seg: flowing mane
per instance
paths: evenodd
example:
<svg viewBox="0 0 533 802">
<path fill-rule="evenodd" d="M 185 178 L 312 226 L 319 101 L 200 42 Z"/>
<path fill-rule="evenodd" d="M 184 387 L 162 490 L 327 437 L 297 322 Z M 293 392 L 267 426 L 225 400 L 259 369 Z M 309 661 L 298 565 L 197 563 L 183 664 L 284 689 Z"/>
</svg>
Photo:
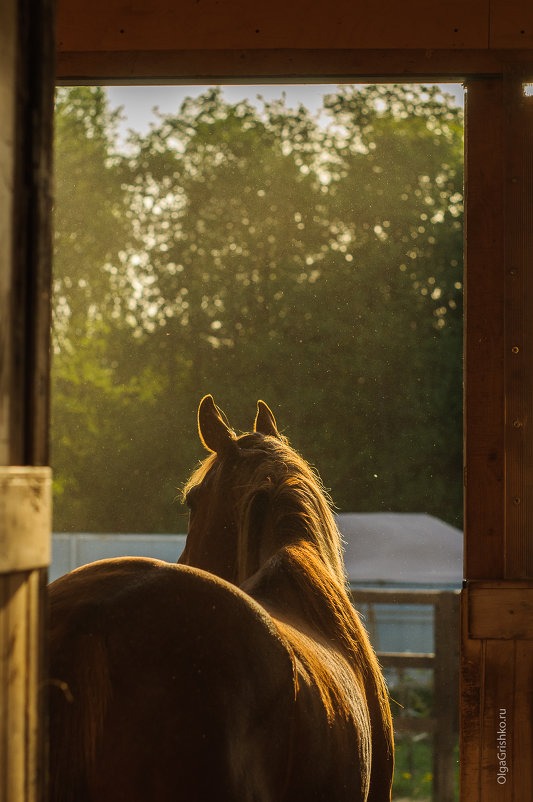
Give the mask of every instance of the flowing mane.
<svg viewBox="0 0 533 802">
<path fill-rule="evenodd" d="M 322 654 L 308 648 L 306 635 L 293 627 L 283 614 L 284 609 L 290 610 L 290 617 L 298 612 L 305 625 L 326 644 L 334 643 L 367 688 L 369 711 L 386 722 L 382 732 L 375 734 L 380 746 L 392 753 L 391 720 L 387 690 L 379 664 L 360 619 L 349 597 L 343 557 L 342 539 L 334 518 L 331 500 L 318 473 L 289 444 L 288 439 L 278 433 L 266 434 L 257 431 L 235 438 L 230 449 L 208 456 L 190 478 L 184 489 L 184 497 L 201 493 L 203 482 L 209 483 L 209 494 L 216 493 L 217 485 L 228 498 L 223 475 L 229 471 L 234 491 L 231 498 L 234 525 L 237 533 L 235 582 L 274 615 L 279 630 L 289 639 L 308 672 L 313 676 L 330 719 L 346 695 L 346 682 L 341 671 L 333 681 Z M 273 553 L 265 555 L 257 546 L 266 542 Z"/>
<path fill-rule="evenodd" d="M 234 481 L 239 490 L 235 500 L 235 518 L 238 528 L 238 585 L 259 567 L 253 560 L 252 536 L 257 541 L 257 509 L 260 504 L 263 516 L 268 517 L 271 526 L 278 532 L 282 532 L 284 544 L 306 542 L 312 545 L 317 555 L 340 583 L 344 583 L 345 572 L 342 554 L 341 538 L 332 513 L 332 503 L 317 472 L 289 445 L 286 437 L 275 437 L 254 433 L 244 435 L 236 440 L 236 446 L 250 458 L 234 470 Z M 185 498 L 194 487 L 199 487 L 208 473 L 221 467 L 217 462 L 217 455 L 210 455 L 201 464 L 186 483 L 183 493 Z M 219 462 L 225 458 L 218 457 Z"/>
</svg>

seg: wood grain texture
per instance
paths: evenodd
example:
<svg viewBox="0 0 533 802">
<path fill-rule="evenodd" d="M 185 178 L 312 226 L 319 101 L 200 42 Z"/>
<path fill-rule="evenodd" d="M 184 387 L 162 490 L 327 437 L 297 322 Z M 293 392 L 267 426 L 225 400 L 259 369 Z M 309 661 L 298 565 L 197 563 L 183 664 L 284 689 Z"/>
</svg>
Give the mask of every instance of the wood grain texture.
<svg viewBox="0 0 533 802">
<path fill-rule="evenodd" d="M 514 714 L 513 691 L 515 672 L 515 647 L 513 642 L 483 641 L 482 692 L 480 718 L 481 716 L 481 760 L 480 773 L 483 802 L 520 802 L 513 792 L 519 789 L 519 778 L 513 770 L 513 752 L 509 745 L 513 737 L 513 718 Z M 498 754 L 505 754 L 505 765 L 499 763 Z M 499 732 L 504 732 L 506 738 L 499 740 Z M 498 776 L 503 776 L 504 781 L 498 780 Z"/>
<path fill-rule="evenodd" d="M 433 797 L 440 802 L 454 802 L 455 796 L 454 780 L 455 752 L 458 728 L 459 688 L 458 682 L 459 666 L 459 595 L 450 593 L 443 593 L 440 597 L 435 609 L 434 626 L 435 653 L 434 688 L 434 714 L 437 718 L 438 726 L 434 732 L 433 745 Z"/>
<path fill-rule="evenodd" d="M 461 592 L 461 651 L 460 674 L 460 778 L 461 802 L 482 802 L 480 777 L 481 745 L 481 723 L 480 719 L 482 679 L 483 651 L 481 641 L 470 639 L 468 633 L 469 609 L 469 592 L 467 587 Z"/>
<path fill-rule="evenodd" d="M 514 639 L 502 628 L 495 627 L 489 638 L 473 637 L 486 634 L 485 629 L 479 626 L 491 612 L 503 624 L 497 605 L 500 599 L 505 610 L 505 598 L 519 605 L 533 592 L 533 583 L 516 583 L 516 587 L 507 587 L 513 583 L 502 582 L 498 583 L 468 583 L 462 594 L 461 725 L 461 798 L 465 802 L 531 802 L 533 786 L 533 768 L 531 759 L 533 732 L 533 639 L 520 639 L 521 633 L 517 630 Z M 524 620 L 531 617 L 531 611 L 524 609 Z M 493 596 L 489 605 L 489 592 Z M 502 634 L 501 638 L 492 636 Z"/>
<path fill-rule="evenodd" d="M 514 712 L 513 742 L 512 748 L 514 753 L 513 768 L 514 775 L 519 777 L 520 793 L 525 801 L 533 799 L 533 762 L 532 758 L 533 746 L 533 644 L 529 642 L 515 642 L 515 662 L 514 693 L 513 706 Z"/>
<path fill-rule="evenodd" d="M 273 0 L 269 3 L 252 3 L 241 0 L 179 0 L 150 0 L 131 0 L 127 3 L 105 0 L 96 0 L 89 4 L 80 0 L 59 0 L 57 38 L 59 51 L 182 50 L 201 49 L 282 48 L 487 48 L 489 40 L 489 0 L 452 0 L 436 2 L 429 14 L 426 0 L 405 0 L 402 4 L 390 2 L 374 5 L 358 0 L 337 0 L 333 3 Z"/>
<path fill-rule="evenodd" d="M 490 46 L 497 48 L 516 48 L 533 47 L 533 3 L 522 0 L 492 0 L 490 10 Z"/>
<path fill-rule="evenodd" d="M 377 48 L 343 49 L 307 48 L 259 49 L 245 48 L 241 49 L 183 50 L 59 51 L 57 58 L 57 80 L 66 83 L 105 83 L 137 81 L 147 83 L 191 83 L 274 82 L 307 81 L 349 82 L 355 79 L 382 82 L 395 82 L 413 79 L 437 81 L 463 81 L 469 75 L 501 75 L 505 64 L 512 63 L 519 65 L 533 76 L 533 50 L 493 51 L 486 49 L 385 49 L 381 46 Z"/>
<path fill-rule="evenodd" d="M 1 802 L 45 802 L 45 748 L 42 681 L 45 604 L 44 592 L 50 537 L 49 502 L 45 502 L 40 484 L 14 478 L 33 473 L 28 468 L 13 472 L 4 466 L 46 463 L 48 438 L 49 312 L 51 250 L 50 217 L 54 55 L 52 0 L 5 0 L 0 6 L 0 461 L 2 477 L 0 484 L 0 795 Z"/>
<path fill-rule="evenodd" d="M 41 467 L 0 467 L 0 574 L 29 570 L 48 566 L 50 562 L 51 500 L 51 472 L 49 468 Z"/>
<path fill-rule="evenodd" d="M 465 179 L 466 193 L 465 240 L 465 393 L 464 409 L 465 429 L 465 576 L 469 579 L 501 577 L 504 569 L 505 483 L 504 427 L 505 421 L 504 396 L 504 233 L 502 223 L 504 216 L 505 149 L 504 84 L 500 78 L 467 81 L 465 137 Z"/>
<path fill-rule="evenodd" d="M 0 107 L 2 111 L 0 115 L 0 310 L 0 465 L 9 464 L 11 453 L 10 443 L 11 435 L 11 419 L 12 399 L 11 395 L 13 364 L 12 318 L 12 287 L 13 275 L 12 260 L 13 238 L 13 208 L 15 120 L 16 30 L 16 14 L 15 3 L 11 1 L 0 4 Z"/>
<path fill-rule="evenodd" d="M 531 271 L 533 256 L 533 98 L 524 96 L 521 78 L 511 73 L 506 81 L 507 129 L 507 149 L 508 159 L 506 189 L 506 267 L 505 305 L 506 313 L 505 336 L 505 392 L 506 420 L 506 519 L 505 576 L 511 579 L 533 577 L 533 314 L 533 277 Z"/>
<path fill-rule="evenodd" d="M 512 587 L 512 582 L 504 587 L 487 587 L 484 583 L 481 587 L 474 585 L 471 590 L 468 629 L 470 638 L 485 640 L 489 639 L 510 640 L 533 640 L 533 585 L 526 587 Z"/>
<path fill-rule="evenodd" d="M 0 573 L 0 698 L 2 715 L 1 720 L 0 755 L 0 799 L 4 802 L 44 802 L 43 721 L 43 690 L 40 686 L 40 678 L 43 674 L 43 655 L 42 640 L 44 629 L 44 590 L 45 572 L 38 570 L 7 575 Z"/>
<path fill-rule="evenodd" d="M 55 71 L 54 15 L 55 3 L 51 0 L 42 0 L 37 5 L 30 0 L 17 0 L 19 22 L 17 41 L 18 54 L 16 78 L 16 147 L 14 158 L 13 253 L 13 280 L 11 290 L 12 316 L 12 347 L 10 464 L 46 465 L 48 461 L 49 382 L 50 366 L 50 306 L 52 255 L 51 210 L 54 75 Z"/>
</svg>

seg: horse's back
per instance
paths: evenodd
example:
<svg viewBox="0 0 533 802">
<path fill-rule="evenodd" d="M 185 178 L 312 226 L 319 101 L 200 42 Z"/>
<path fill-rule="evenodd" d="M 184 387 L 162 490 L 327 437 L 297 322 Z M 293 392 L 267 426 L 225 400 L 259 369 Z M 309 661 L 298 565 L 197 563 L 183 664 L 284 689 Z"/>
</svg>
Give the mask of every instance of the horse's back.
<svg viewBox="0 0 533 802">
<path fill-rule="evenodd" d="M 69 574 L 50 586 L 51 716 L 51 802 L 142 800 L 268 800 L 281 800 L 286 788 L 294 714 L 295 680 L 292 658 L 270 617 L 246 595 L 224 581 L 197 570 L 144 559 L 106 560 Z"/>
</svg>

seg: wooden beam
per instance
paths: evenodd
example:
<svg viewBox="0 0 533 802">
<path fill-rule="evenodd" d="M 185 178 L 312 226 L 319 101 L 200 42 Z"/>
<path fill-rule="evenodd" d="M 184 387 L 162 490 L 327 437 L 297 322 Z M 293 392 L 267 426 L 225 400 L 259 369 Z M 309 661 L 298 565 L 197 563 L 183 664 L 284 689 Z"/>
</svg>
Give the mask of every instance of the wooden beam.
<svg viewBox="0 0 533 802">
<path fill-rule="evenodd" d="M 506 77 L 506 184 L 505 235 L 506 239 L 505 306 L 505 397 L 506 419 L 505 441 L 506 463 L 506 524 L 503 575 L 511 579 L 533 578 L 533 436 L 533 278 L 531 269 L 533 258 L 533 97 L 525 97 L 521 76 L 513 71 Z"/>
<path fill-rule="evenodd" d="M 504 83 L 502 78 L 470 80 L 467 84 L 465 111 L 465 343 L 465 385 L 464 408 L 465 430 L 465 576 L 469 579 L 498 578 L 503 576 L 505 511 L 504 398 L 504 295 L 505 276 L 503 220 L 504 216 L 505 144 Z"/>
<path fill-rule="evenodd" d="M 524 74 L 533 77 L 533 50 L 443 49 L 386 49 L 381 46 L 377 48 L 284 48 L 276 49 L 262 48 L 224 49 L 220 45 L 214 49 L 124 50 L 60 50 L 57 59 L 57 81 L 66 83 L 161 82 L 193 83 L 270 82 L 338 82 L 360 80 L 374 82 L 405 82 L 411 80 L 462 81 L 469 75 L 500 75 L 507 63 L 516 64 Z"/>
<path fill-rule="evenodd" d="M 351 588 L 350 593 L 351 597 L 355 605 L 368 603 L 375 604 L 428 605 L 434 606 L 438 604 L 443 591 L 439 590 L 418 590 L 391 588 Z M 450 593 L 458 596 L 459 591 L 450 591 Z"/>
<path fill-rule="evenodd" d="M 434 624 L 435 656 L 434 685 L 434 714 L 438 719 L 438 726 L 435 731 L 433 743 L 433 797 L 440 802 L 454 802 L 455 796 L 454 770 L 456 758 L 455 754 L 458 730 L 459 686 L 459 651 L 460 647 L 459 626 L 459 595 L 454 593 L 442 593 L 435 609 Z"/>
<path fill-rule="evenodd" d="M 499 48 L 533 48 L 533 4 L 527 0 L 492 0 L 490 10 L 490 47 Z"/>
<path fill-rule="evenodd" d="M 0 466 L 0 575 L 8 573 L 48 567 L 50 561 L 51 545 L 50 541 L 51 521 L 51 472 L 49 467 L 8 467 Z"/>
<path fill-rule="evenodd" d="M 379 652 L 378 657 L 380 664 L 384 667 L 391 667 L 401 669 L 407 669 L 412 668 L 433 670 L 435 667 L 435 654 L 431 653 L 407 653 L 385 652 Z"/>
<path fill-rule="evenodd" d="M 401 3 L 385 0 L 379 6 L 359 0 L 338 0 L 310 3 L 306 0 L 272 0 L 268 3 L 251 3 L 246 0 L 201 0 L 130 0 L 126 3 L 115 0 L 59 0 L 57 38 L 59 51 L 119 51 L 220 49 L 349 48 L 442 49 L 487 48 L 489 40 L 490 0 L 437 0 L 429 14 L 426 0 L 405 0 Z"/>
<path fill-rule="evenodd" d="M 469 637 L 474 639 L 533 640 L 533 583 L 516 585 L 512 581 L 498 584 L 472 583 L 470 590 L 470 597 L 468 631 Z"/>
<path fill-rule="evenodd" d="M 49 460 L 48 434 L 49 410 L 52 241 L 51 225 L 52 195 L 53 101 L 55 62 L 55 50 L 53 34 L 55 0 L 41 0 L 37 6 L 30 0 L 18 0 L 19 11 L 16 120 L 13 223 L 14 227 L 13 250 L 14 281 L 11 290 L 11 315 L 13 330 L 12 415 L 11 426 L 12 440 L 9 464 L 47 465 Z"/>
<path fill-rule="evenodd" d="M 12 258 L 14 230 L 13 223 L 14 206 L 16 98 L 15 94 L 16 76 L 16 38 L 15 34 L 17 21 L 16 8 L 13 2 L 5 2 L 0 7 L 0 106 L 2 110 L 0 117 L 0 152 L 2 156 L 2 179 L 0 183 L 0 465 L 8 465 L 11 455 L 11 420 L 13 412 L 12 384 L 14 368 L 12 310 L 13 262 Z"/>
</svg>

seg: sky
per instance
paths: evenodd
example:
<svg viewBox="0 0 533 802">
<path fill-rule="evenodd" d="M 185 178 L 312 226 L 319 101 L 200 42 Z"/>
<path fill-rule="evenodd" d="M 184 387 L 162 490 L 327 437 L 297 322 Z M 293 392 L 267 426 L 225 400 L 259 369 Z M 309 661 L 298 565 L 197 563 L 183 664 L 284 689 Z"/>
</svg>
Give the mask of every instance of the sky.
<svg viewBox="0 0 533 802">
<path fill-rule="evenodd" d="M 185 97 L 194 97 L 204 92 L 208 85 L 180 86 L 165 86 L 111 86 L 107 88 L 109 98 L 112 107 L 123 106 L 123 121 L 119 127 L 119 134 L 122 139 L 126 138 L 128 128 L 143 134 L 149 130 L 150 123 L 156 120 L 153 110 L 156 106 L 162 114 L 173 113 L 177 111 Z M 295 108 L 301 103 L 312 112 L 316 112 L 321 106 L 322 95 L 335 91 L 337 84 L 314 84 L 270 85 L 255 84 L 253 85 L 227 85 L 223 87 L 224 97 L 230 102 L 237 102 L 246 98 L 260 107 L 263 104 L 256 100 L 259 94 L 267 101 L 278 99 L 285 93 L 287 105 Z M 439 84 L 443 90 L 453 95 L 459 105 L 464 105 L 464 92 L 461 84 Z"/>
</svg>

